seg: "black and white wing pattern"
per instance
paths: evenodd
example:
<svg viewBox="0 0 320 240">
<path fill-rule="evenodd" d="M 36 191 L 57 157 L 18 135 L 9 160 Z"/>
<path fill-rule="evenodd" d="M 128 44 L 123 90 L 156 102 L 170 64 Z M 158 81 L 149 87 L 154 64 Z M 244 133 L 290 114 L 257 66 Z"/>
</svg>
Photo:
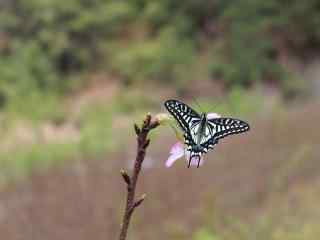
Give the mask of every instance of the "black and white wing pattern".
<svg viewBox="0 0 320 240">
<path fill-rule="evenodd" d="M 201 117 L 197 112 L 187 105 L 177 100 L 167 100 L 164 105 L 176 120 L 183 131 L 184 135 L 184 142 L 187 146 L 187 151 L 191 152 L 190 153 L 191 158 L 195 156 L 196 155 L 200 156 L 202 152 L 195 149 L 197 132 L 195 131 L 199 126 L 201 121 Z"/>
<path fill-rule="evenodd" d="M 177 121 L 184 132 L 186 134 L 190 134 L 190 130 L 194 124 L 200 122 L 201 118 L 199 114 L 197 112 L 187 105 L 177 100 L 167 100 L 164 105 L 167 109 Z"/>
<path fill-rule="evenodd" d="M 185 143 L 188 145 L 187 150 L 191 152 L 191 156 L 197 155 L 201 156 L 202 153 L 207 153 L 209 149 L 213 149 L 214 145 L 218 143 L 219 139 L 223 138 L 229 135 L 242 133 L 247 131 L 250 129 L 249 124 L 243 121 L 238 119 L 228 118 L 215 118 L 213 119 L 208 119 L 207 124 L 203 133 L 201 137 L 201 140 L 198 147 L 194 147 L 193 145 L 190 145 L 190 143 L 195 144 L 196 142 L 195 137 L 197 137 L 197 128 L 200 125 L 197 125 L 191 129 L 191 136 L 193 141 L 189 141 L 189 139 L 185 137 Z"/>
<path fill-rule="evenodd" d="M 218 140 L 232 134 L 238 134 L 249 130 L 249 125 L 245 122 L 241 120 L 237 119 L 229 118 L 219 118 L 207 119 L 205 114 L 199 115 L 197 112 L 187 105 L 177 100 L 168 100 L 165 102 L 165 106 L 179 124 L 182 129 L 184 133 L 184 142 L 187 146 L 187 149 L 190 153 L 190 158 L 198 157 L 199 161 L 202 154 L 207 153 L 208 149 L 213 149 L 213 146 L 217 144 Z M 202 124 L 203 117 L 204 115 L 206 119 L 205 124 Z M 189 165 L 190 167 L 190 160 Z"/>
<path fill-rule="evenodd" d="M 210 126 L 214 131 L 213 137 L 213 141 L 217 143 L 219 139 L 223 138 L 229 135 L 242 133 L 248 131 L 250 128 L 249 124 L 242 120 L 231 118 L 213 118 L 215 119 L 210 119 L 209 118 L 208 123 Z"/>
</svg>

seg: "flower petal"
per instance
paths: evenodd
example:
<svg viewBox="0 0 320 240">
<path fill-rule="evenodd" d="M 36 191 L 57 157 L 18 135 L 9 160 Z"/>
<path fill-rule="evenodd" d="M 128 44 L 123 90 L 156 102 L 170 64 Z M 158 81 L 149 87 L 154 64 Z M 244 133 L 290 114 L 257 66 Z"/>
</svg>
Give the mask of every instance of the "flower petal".
<svg viewBox="0 0 320 240">
<path fill-rule="evenodd" d="M 220 115 L 216 113 L 208 113 L 207 116 L 208 119 L 221 118 L 221 115 Z"/>
<path fill-rule="evenodd" d="M 180 158 L 183 157 L 184 153 L 184 147 L 182 143 L 178 142 L 177 143 L 173 145 L 170 151 L 170 155 L 169 157 L 166 161 L 165 165 L 167 166 L 165 167 L 171 167 L 174 162 Z"/>
</svg>

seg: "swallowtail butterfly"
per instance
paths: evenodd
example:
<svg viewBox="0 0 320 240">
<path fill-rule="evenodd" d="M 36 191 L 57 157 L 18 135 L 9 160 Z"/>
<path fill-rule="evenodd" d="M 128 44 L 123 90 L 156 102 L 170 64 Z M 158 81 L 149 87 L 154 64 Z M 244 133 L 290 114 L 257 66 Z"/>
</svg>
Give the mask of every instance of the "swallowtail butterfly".
<svg viewBox="0 0 320 240">
<path fill-rule="evenodd" d="M 187 146 L 186 150 L 190 152 L 190 156 L 189 161 L 188 168 L 190 167 L 191 159 L 195 156 L 198 160 L 198 166 L 199 168 L 200 159 L 202 154 L 207 153 L 208 149 L 213 149 L 214 145 L 216 145 L 220 139 L 233 134 L 237 134 L 248 131 L 250 129 L 249 124 L 241 120 L 232 118 L 218 118 L 208 119 L 206 113 L 202 113 L 200 114 L 187 105 L 177 100 L 167 100 L 164 104 L 166 108 L 172 115 L 176 120 L 183 131 L 184 135 L 184 142 Z"/>
</svg>

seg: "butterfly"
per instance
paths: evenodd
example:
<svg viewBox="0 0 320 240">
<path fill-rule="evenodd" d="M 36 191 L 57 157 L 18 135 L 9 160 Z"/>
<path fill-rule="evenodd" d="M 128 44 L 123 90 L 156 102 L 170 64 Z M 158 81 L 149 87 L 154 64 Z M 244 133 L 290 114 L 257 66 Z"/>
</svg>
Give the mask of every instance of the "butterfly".
<svg viewBox="0 0 320 240">
<path fill-rule="evenodd" d="M 191 161 L 195 156 L 198 160 L 198 168 L 200 163 L 201 155 L 207 153 L 209 149 L 213 149 L 220 139 L 225 137 L 229 135 L 242 133 L 248 131 L 250 128 L 249 124 L 244 121 L 238 119 L 230 118 L 218 118 L 208 119 L 207 113 L 202 113 L 200 114 L 187 105 L 177 100 L 169 99 L 164 104 L 166 108 L 175 119 L 183 131 L 184 135 L 184 142 L 187 146 L 186 150 L 190 152 L 190 156 L 188 165 L 188 169 L 190 167 Z"/>
</svg>

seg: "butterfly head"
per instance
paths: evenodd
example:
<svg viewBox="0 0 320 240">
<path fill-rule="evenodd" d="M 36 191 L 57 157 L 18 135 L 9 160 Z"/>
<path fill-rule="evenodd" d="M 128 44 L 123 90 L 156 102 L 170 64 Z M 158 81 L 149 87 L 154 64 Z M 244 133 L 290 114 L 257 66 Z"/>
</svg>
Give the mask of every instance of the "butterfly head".
<svg viewBox="0 0 320 240">
<path fill-rule="evenodd" d="M 202 112 L 200 116 L 201 120 L 201 121 L 203 124 L 206 123 L 207 119 L 207 115 L 209 115 L 205 112 L 203 112 L 203 114 Z"/>
</svg>

